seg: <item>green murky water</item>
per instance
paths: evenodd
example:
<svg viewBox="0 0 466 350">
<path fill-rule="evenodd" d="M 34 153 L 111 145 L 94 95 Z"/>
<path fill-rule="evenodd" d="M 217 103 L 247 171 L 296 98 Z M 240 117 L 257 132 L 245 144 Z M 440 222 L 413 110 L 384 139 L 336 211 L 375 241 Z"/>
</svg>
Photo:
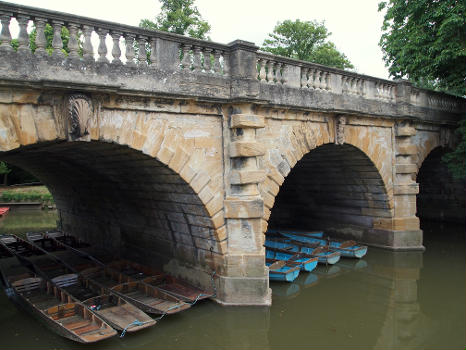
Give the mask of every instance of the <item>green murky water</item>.
<svg viewBox="0 0 466 350">
<path fill-rule="evenodd" d="M 465 227 L 424 224 L 426 252 L 397 253 L 371 248 L 366 258 L 359 261 L 345 260 L 329 269 L 319 267 L 315 273 L 301 275 L 296 283 L 290 284 L 273 283 L 273 307 L 222 307 L 210 301 L 201 302 L 186 312 L 165 317 L 152 329 L 88 346 L 80 345 L 66 340 L 49 331 L 28 314 L 11 303 L 4 294 L 0 294 L 0 345 L 4 349 L 23 348 L 74 349 L 84 348 L 101 349 L 129 348 L 150 349 L 183 348 L 224 349 L 240 348 L 251 349 L 300 348 L 333 349 L 349 348 L 366 349 L 464 349 L 466 344 L 465 337 Z M 20 232 L 34 229 L 45 229 L 53 227 L 56 219 L 55 212 L 13 212 L 1 224 L 0 231 Z"/>
</svg>

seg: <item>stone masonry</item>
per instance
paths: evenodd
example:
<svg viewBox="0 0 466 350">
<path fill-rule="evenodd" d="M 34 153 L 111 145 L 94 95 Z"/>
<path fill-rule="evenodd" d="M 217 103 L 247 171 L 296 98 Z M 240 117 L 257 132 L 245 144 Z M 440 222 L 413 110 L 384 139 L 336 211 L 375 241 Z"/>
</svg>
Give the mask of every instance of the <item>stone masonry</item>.
<svg viewBox="0 0 466 350">
<path fill-rule="evenodd" d="M 454 128 L 466 109 L 465 100 L 441 93 L 419 89 L 404 81 L 385 80 L 259 52 L 254 44 L 238 40 L 226 45 L 77 16 L 0 2 L 0 143 L 1 159 L 30 171 L 48 186 L 57 203 L 61 228 L 120 255 L 163 268 L 202 287 L 210 287 L 214 272 L 218 302 L 228 305 L 268 305 L 271 301 L 263 244 L 267 228 L 322 229 L 337 236 L 357 239 L 370 245 L 399 250 L 423 250 L 422 235 L 418 217 L 464 221 L 464 185 L 449 178 L 447 171 L 439 170 L 441 154 L 455 146 Z M 12 50 L 9 23 L 13 17 L 19 22 L 18 51 Z M 44 24 L 51 24 L 55 33 L 51 56 L 45 49 Z M 35 53 L 30 50 L 27 27 L 32 21 L 37 29 Z M 68 51 L 65 55 L 60 35 L 62 26 L 70 31 Z M 96 31 L 100 42 L 95 54 L 90 37 Z M 434 202 L 451 204 L 451 209 L 440 212 Z"/>
</svg>

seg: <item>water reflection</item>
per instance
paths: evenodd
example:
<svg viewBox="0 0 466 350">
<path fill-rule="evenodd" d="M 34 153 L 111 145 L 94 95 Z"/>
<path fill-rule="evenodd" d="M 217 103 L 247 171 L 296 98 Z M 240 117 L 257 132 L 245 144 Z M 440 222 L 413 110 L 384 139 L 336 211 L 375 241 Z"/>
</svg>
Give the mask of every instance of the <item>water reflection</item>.
<svg viewBox="0 0 466 350">
<path fill-rule="evenodd" d="M 351 260 L 343 259 L 336 265 L 327 267 L 321 266 L 311 273 L 302 273 L 295 283 L 271 283 L 273 294 L 273 307 L 224 307 L 206 300 L 183 313 L 167 316 L 155 327 L 146 331 L 127 335 L 124 339 L 115 338 L 93 345 L 92 349 L 138 348 L 143 349 L 188 348 L 248 349 L 257 348 L 263 349 L 298 346 L 308 348 L 339 349 L 349 347 L 361 349 L 424 348 L 463 348 L 465 343 L 465 247 L 464 227 L 426 226 L 425 231 L 426 252 L 393 252 L 372 248 L 364 260 Z M 3 348 L 35 348 L 80 349 L 84 347 L 61 338 L 48 331 L 25 312 L 19 310 L 1 293 L 0 298 L 0 334 Z"/>
</svg>

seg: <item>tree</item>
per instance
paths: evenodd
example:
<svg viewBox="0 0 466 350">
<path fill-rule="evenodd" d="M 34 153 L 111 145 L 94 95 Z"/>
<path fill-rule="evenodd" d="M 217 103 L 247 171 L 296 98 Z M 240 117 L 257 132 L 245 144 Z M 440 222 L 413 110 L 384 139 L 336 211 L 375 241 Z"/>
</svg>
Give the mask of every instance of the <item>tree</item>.
<svg viewBox="0 0 466 350">
<path fill-rule="evenodd" d="M 152 29 L 175 33 L 182 35 L 186 35 L 194 38 L 203 39 L 209 39 L 207 35 L 211 28 L 208 22 L 203 20 L 196 6 L 194 6 L 194 0 L 159 0 L 162 4 L 161 13 L 155 18 L 155 23 L 148 19 L 141 19 L 139 26 L 148 29 Z"/>
<path fill-rule="evenodd" d="M 387 0 L 379 3 L 379 11 L 386 10 L 382 28 L 383 32 L 379 43 L 384 53 L 384 59 L 392 77 L 397 78 L 406 77 L 417 86 L 434 89 L 462 96 L 466 94 L 465 80 L 466 76 L 466 29 L 465 2 L 461 0 Z"/>
<path fill-rule="evenodd" d="M 8 173 L 12 172 L 11 171 L 8 166 L 5 162 L 1 161 L 0 164 L 0 175 L 3 175 L 3 185 L 7 185 L 7 179 Z"/>
<path fill-rule="evenodd" d="M 397 78 L 407 77 L 414 85 L 425 88 L 429 88 L 461 96 L 466 96 L 466 21 L 465 10 L 466 6 L 463 0 L 390 0 L 379 3 L 379 11 L 386 10 L 382 28 L 383 32 L 379 43 L 384 53 L 384 59 L 392 77 Z M 451 173 L 456 177 L 466 178 L 465 162 L 466 142 L 466 121 L 462 119 L 456 132 L 461 136 L 461 141 L 455 150 L 443 157 Z"/>
<path fill-rule="evenodd" d="M 466 119 L 464 119 L 459 122 L 459 126 L 456 132 L 461 139 L 458 145 L 455 150 L 443 156 L 442 159 L 447 165 L 448 168 L 453 177 L 459 179 L 466 179 Z"/>
<path fill-rule="evenodd" d="M 337 50 L 334 43 L 326 40 L 331 34 L 325 26 L 324 22 L 310 21 L 301 21 L 298 19 L 294 21 L 286 20 L 283 22 L 278 22 L 272 33 L 268 33 L 269 39 L 265 39 L 261 50 L 283 56 L 312 62 L 343 69 L 350 69 L 354 67 L 345 55 Z"/>
</svg>

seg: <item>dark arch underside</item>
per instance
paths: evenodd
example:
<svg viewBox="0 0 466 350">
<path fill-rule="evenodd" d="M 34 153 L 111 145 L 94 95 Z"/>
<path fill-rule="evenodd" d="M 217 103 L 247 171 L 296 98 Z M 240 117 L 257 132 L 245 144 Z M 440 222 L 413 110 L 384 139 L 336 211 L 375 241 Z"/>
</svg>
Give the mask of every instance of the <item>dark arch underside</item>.
<svg viewBox="0 0 466 350">
<path fill-rule="evenodd" d="M 466 218 L 465 197 L 465 181 L 456 179 L 451 176 L 446 165 L 442 160 L 442 156 L 447 152 L 446 149 L 440 147 L 433 150 L 424 161 L 418 173 L 417 180 L 419 184 L 419 193 L 417 197 L 417 216 L 422 219 L 450 222 L 456 222 L 460 223 L 465 222 Z"/>
<path fill-rule="evenodd" d="M 361 239 L 372 228 L 374 220 L 383 217 L 392 217 L 388 198 L 383 181 L 377 169 L 368 157 L 361 151 L 354 146 L 346 145 L 341 146 L 328 144 L 314 149 L 302 158 L 292 170 L 285 180 L 276 199 L 269 222 L 269 229 L 283 228 L 302 230 L 324 230 L 330 234 Z"/>
<path fill-rule="evenodd" d="M 193 265 L 198 265 L 204 255 L 215 253 L 217 248 L 211 221 L 201 201 L 188 184 L 177 174 L 160 162 L 140 152 L 121 145 L 99 142 L 64 142 L 43 144 L 22 148 L 2 154 L 1 159 L 23 168 L 33 174 L 48 186 L 55 199 L 63 229 L 122 255 L 154 264 L 163 264 L 174 258 Z"/>
</svg>

